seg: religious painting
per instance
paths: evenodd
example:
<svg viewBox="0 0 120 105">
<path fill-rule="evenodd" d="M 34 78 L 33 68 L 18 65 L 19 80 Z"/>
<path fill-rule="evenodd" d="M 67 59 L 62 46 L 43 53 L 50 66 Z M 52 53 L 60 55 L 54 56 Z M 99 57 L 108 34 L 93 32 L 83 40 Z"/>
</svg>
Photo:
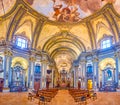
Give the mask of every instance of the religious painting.
<svg viewBox="0 0 120 105">
<path fill-rule="evenodd" d="M 14 5 L 16 1 L 17 0 L 0 0 L 0 16 L 1 16 L 8 12 Z"/>
<path fill-rule="evenodd" d="M 12 69 L 12 85 L 17 86 L 22 86 L 25 81 L 24 80 L 25 76 L 25 72 L 21 64 L 20 63 L 16 63 L 14 67 Z"/>
<path fill-rule="evenodd" d="M 87 68 L 87 73 L 89 74 L 93 73 L 93 69 L 92 65 L 88 65 Z"/>
<path fill-rule="evenodd" d="M 111 81 L 113 81 L 113 70 L 110 68 L 106 68 L 108 69 L 105 69 L 104 73 L 105 71 L 105 80 L 106 82 Z"/>
<path fill-rule="evenodd" d="M 41 66 L 38 64 L 36 64 L 35 67 L 35 72 L 36 74 L 40 74 L 41 72 Z"/>
<path fill-rule="evenodd" d="M 118 11 L 120 14 L 120 5 L 119 0 L 23 0 L 26 2 L 33 8 L 40 13 L 41 13 L 46 16 L 51 20 L 62 22 L 77 22 L 90 15 L 91 15 L 101 9 L 104 5 L 108 3 L 112 3 L 114 6 L 117 12 Z"/>
</svg>

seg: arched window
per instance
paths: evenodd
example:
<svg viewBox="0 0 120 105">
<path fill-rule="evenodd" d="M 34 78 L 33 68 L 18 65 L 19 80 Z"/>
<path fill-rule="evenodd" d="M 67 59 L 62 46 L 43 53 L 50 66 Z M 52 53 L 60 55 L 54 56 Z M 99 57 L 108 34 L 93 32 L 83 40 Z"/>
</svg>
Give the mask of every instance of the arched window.
<svg viewBox="0 0 120 105">
<path fill-rule="evenodd" d="M 16 40 L 16 45 L 21 48 L 28 48 L 28 43 L 27 39 L 26 39 L 22 37 L 17 37 Z"/>
<path fill-rule="evenodd" d="M 102 40 L 101 45 L 102 50 L 103 49 L 111 47 L 112 43 L 111 44 L 111 39 L 109 38 Z"/>
</svg>

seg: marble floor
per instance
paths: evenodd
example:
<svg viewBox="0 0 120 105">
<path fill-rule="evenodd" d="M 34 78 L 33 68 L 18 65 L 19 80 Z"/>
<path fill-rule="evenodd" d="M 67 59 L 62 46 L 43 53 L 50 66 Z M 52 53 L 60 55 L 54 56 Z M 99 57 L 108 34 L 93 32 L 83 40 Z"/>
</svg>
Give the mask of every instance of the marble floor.
<svg viewBox="0 0 120 105">
<path fill-rule="evenodd" d="M 36 99 L 32 101 L 28 100 L 27 97 L 28 93 L 27 92 L 23 92 L 19 93 L 17 92 L 15 93 L 0 93 L 0 105 L 38 105 L 38 100 Z M 88 101 L 87 99 L 87 105 L 120 105 L 120 92 L 99 92 L 97 93 L 98 99 L 94 101 L 89 99 Z M 52 99 L 51 103 L 48 105 L 77 105 L 74 101 L 72 97 L 68 92 L 67 90 L 59 90 L 57 95 L 56 95 L 54 99 Z"/>
</svg>

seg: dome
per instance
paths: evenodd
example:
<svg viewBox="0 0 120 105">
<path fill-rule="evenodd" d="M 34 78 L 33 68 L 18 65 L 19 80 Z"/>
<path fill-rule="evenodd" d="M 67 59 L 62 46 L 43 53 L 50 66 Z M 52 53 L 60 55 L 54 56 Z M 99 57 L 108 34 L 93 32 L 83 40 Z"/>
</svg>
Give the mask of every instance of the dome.
<svg viewBox="0 0 120 105">
<path fill-rule="evenodd" d="M 11 10 L 11 9 L 14 5 L 16 1 L 17 0 L 0 0 L 0 16 L 4 15 L 6 13 Z"/>
<path fill-rule="evenodd" d="M 105 4 L 109 3 L 113 3 L 114 5 L 114 6 L 119 13 L 120 11 L 119 4 L 120 6 L 119 0 L 23 0 L 26 2 L 33 8 L 40 13 L 47 17 L 51 20 L 63 22 L 77 22 L 82 20 L 82 19 L 91 15 L 97 11 L 99 11 Z"/>
</svg>

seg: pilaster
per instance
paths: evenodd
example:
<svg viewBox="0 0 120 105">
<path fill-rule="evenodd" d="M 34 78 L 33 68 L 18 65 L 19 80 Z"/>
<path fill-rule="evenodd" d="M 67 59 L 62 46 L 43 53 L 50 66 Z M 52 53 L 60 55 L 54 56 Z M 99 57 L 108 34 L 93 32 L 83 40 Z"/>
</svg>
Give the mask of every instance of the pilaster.
<svg viewBox="0 0 120 105">
<path fill-rule="evenodd" d="M 99 59 L 95 56 L 93 59 L 93 88 L 96 89 L 98 88 L 99 80 L 99 76 L 98 63 Z"/>
<path fill-rule="evenodd" d="M 29 59 L 29 65 L 28 78 L 28 88 L 34 88 L 34 76 L 35 66 L 35 62 L 36 58 L 33 56 L 32 55 Z"/>
<path fill-rule="evenodd" d="M 46 80 L 47 68 L 47 62 L 48 64 L 47 60 L 42 60 L 41 63 L 41 83 L 40 87 L 41 89 L 46 88 Z"/>
<path fill-rule="evenodd" d="M 81 87 L 85 89 L 86 87 L 87 89 L 86 83 L 87 85 L 86 72 L 86 60 L 84 59 L 81 60 L 82 72 L 81 83 Z"/>
<path fill-rule="evenodd" d="M 11 77 L 12 73 L 11 75 L 12 71 L 11 66 L 12 59 L 12 55 L 13 55 L 11 51 L 11 50 L 8 49 L 4 51 L 4 87 L 7 88 L 8 88 L 11 83 Z"/>
<path fill-rule="evenodd" d="M 115 75 L 115 81 L 116 85 L 118 85 L 119 87 L 120 83 L 119 76 L 120 68 L 119 63 L 120 65 L 120 52 L 116 51 L 118 52 L 115 52 L 114 56 L 116 64 Z"/>
</svg>

